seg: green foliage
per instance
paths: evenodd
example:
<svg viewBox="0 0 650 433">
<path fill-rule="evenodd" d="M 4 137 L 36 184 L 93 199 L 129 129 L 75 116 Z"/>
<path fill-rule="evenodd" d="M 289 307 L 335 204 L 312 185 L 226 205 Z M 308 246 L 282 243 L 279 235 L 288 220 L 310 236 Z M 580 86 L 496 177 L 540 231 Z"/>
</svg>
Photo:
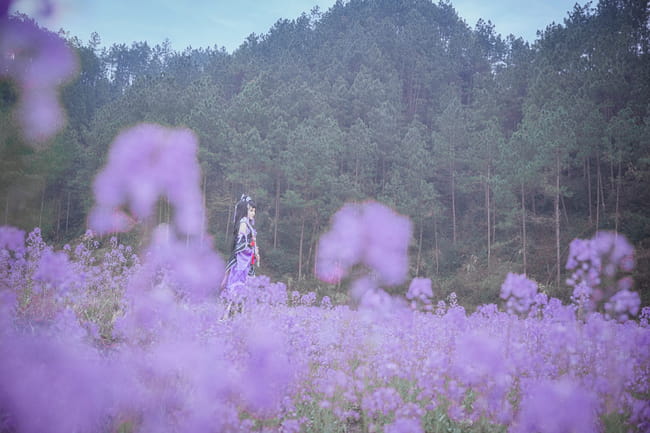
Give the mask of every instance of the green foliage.
<svg viewBox="0 0 650 433">
<path fill-rule="evenodd" d="M 650 92 L 648 11 L 640 3 L 602 0 L 597 5 L 575 6 L 563 24 L 549 25 L 532 45 L 511 36 L 504 39 L 483 19 L 471 30 L 449 3 L 408 0 L 370 1 L 336 2 L 329 10 L 278 21 L 265 35 L 251 35 L 234 53 L 204 48 L 173 52 L 167 44 L 150 47 L 145 41 L 101 49 L 98 34 L 85 44 L 74 38 L 68 42 L 78 52 L 81 68 L 78 78 L 63 89 L 61 97 L 68 113 L 68 125 L 47 151 L 36 151 L 21 144 L 11 112 L 18 95 L 11 82 L 0 81 L 0 205 L 4 221 L 27 229 L 41 223 L 46 237 L 63 242 L 83 233 L 87 211 L 92 203 L 91 184 L 117 132 L 142 120 L 189 127 L 198 135 L 209 228 L 225 255 L 230 241 L 227 232 L 232 205 L 242 192 L 253 194 L 258 202 L 258 219 L 264 272 L 276 278 L 311 281 L 317 238 L 335 210 L 348 200 L 381 199 L 413 219 L 412 274 L 436 279 L 440 288 L 466 292 L 469 303 L 495 301 L 503 266 L 520 265 L 527 256 L 527 274 L 544 283 L 554 280 L 556 265 L 554 225 L 559 224 L 562 246 L 576 233 L 586 236 L 597 229 L 617 228 L 635 242 L 644 257 L 650 241 L 649 153 L 650 121 L 647 96 Z M 645 301 L 650 295 L 650 277 L 640 274 L 638 284 Z M 554 198 L 560 199 L 560 216 L 555 218 Z M 468 279 L 467 266 L 476 272 Z"/>
</svg>

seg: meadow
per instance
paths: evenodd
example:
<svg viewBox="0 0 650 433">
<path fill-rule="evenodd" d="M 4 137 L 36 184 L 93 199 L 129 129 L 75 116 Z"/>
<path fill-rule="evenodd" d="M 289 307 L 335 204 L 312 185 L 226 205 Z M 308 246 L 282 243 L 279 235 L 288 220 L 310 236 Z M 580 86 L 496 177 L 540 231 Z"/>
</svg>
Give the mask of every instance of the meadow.
<svg viewBox="0 0 650 433">
<path fill-rule="evenodd" d="M 643 308 L 631 276 L 635 263 L 634 248 L 622 234 L 600 230 L 592 238 L 572 240 L 566 264 L 572 296 L 569 305 L 547 295 L 525 274 L 509 273 L 501 288 L 501 302 L 466 311 L 454 294 L 444 299 L 437 297 L 428 278 L 410 278 L 408 249 L 414 235 L 411 219 L 374 200 L 348 203 L 335 213 L 317 245 L 314 274 L 327 283 L 340 284 L 350 302 L 341 304 L 313 293 L 289 292 L 284 284 L 263 276 L 250 278 L 246 290 L 227 300 L 219 292 L 225 264 L 206 229 L 197 136 L 188 129 L 141 123 L 122 131 L 111 144 L 106 162 L 94 179 L 92 207 L 85 236 L 60 248 L 45 243 L 39 227 L 28 233 L 13 226 L 0 226 L 0 432 L 374 432 L 395 433 L 442 432 L 580 433 L 650 431 L 650 307 Z M 15 112 L 27 139 L 39 147 L 59 131 L 66 119 L 57 101 L 57 88 L 76 68 L 62 41 L 1 17 L 5 26 L 2 40 L 15 54 L 0 59 L 3 74 L 15 81 L 20 92 Z M 151 225 L 161 198 L 172 209 L 170 222 L 151 227 L 147 245 L 139 250 L 120 242 L 119 235 Z M 408 284 L 406 293 L 389 295 L 385 289 Z M 230 301 L 238 306 L 234 314 L 223 314 Z"/>
<path fill-rule="evenodd" d="M 0 228 L 1 333 L 0 338 L 0 405 L 2 430 L 21 432 L 117 431 L 384 432 L 548 432 L 647 431 L 649 426 L 650 310 L 644 307 L 639 320 L 629 320 L 639 309 L 638 297 L 626 287 L 627 277 L 607 296 L 602 283 L 631 270 L 632 250 L 623 237 L 604 232 L 590 240 L 574 240 L 574 302 L 568 306 L 537 291 L 537 284 L 523 275 L 509 274 L 502 288 L 503 306 L 483 305 L 469 315 L 454 297 L 437 301 L 429 279 L 414 278 L 404 296 L 389 296 L 379 286 L 399 282 L 405 275 L 405 246 L 410 222 L 377 202 L 348 205 L 336 214 L 329 231 L 321 237 L 319 274 L 330 279 L 367 270 L 351 284 L 350 305 L 333 305 L 329 298 L 293 292 L 263 276 L 250 278 L 247 290 L 233 300 L 220 299 L 217 290 L 204 290 L 204 262 L 192 263 L 184 243 L 168 242 L 139 256 L 113 236 L 102 243 L 90 230 L 78 244 L 57 251 L 42 240 L 38 228 L 28 234 L 9 226 Z M 355 221 L 378 217 L 396 230 L 397 235 L 370 246 L 361 232 L 355 250 Z M 227 301 L 239 303 L 239 312 L 223 317 Z"/>
</svg>

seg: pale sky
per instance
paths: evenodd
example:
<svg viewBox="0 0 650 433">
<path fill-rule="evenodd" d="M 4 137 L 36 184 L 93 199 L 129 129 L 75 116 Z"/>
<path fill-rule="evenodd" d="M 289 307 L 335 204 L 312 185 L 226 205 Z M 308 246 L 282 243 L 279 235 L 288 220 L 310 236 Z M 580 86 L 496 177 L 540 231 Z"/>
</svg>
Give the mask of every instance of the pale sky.
<svg viewBox="0 0 650 433">
<path fill-rule="evenodd" d="M 225 47 L 228 53 L 239 47 L 249 34 L 265 34 L 279 18 L 295 19 L 303 12 L 309 13 L 315 5 L 325 13 L 336 0 L 105 0 L 50 0 L 55 6 L 53 13 L 47 18 L 39 17 L 39 12 L 48 0 L 15 0 L 12 10 L 26 13 L 54 32 L 62 28 L 86 43 L 94 30 L 100 35 L 104 47 L 119 43 L 130 44 L 135 41 L 146 41 L 152 46 L 162 43 L 166 38 L 170 40 L 173 49 L 182 50 L 187 47 Z M 562 23 L 577 1 L 569 0 L 451 0 L 452 5 L 469 26 L 473 27 L 478 19 L 491 20 L 497 32 L 504 37 L 511 33 L 532 43 L 536 38 L 536 32 L 552 22 Z"/>
</svg>

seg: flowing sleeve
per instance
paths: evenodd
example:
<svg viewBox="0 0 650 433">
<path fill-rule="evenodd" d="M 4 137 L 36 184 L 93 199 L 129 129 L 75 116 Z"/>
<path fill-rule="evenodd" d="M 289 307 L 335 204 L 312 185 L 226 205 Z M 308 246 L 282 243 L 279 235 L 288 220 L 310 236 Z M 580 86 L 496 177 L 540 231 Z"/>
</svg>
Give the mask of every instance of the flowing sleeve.
<svg viewBox="0 0 650 433">
<path fill-rule="evenodd" d="M 238 234 L 229 260 L 226 267 L 226 270 L 230 270 L 237 263 L 239 257 L 240 259 L 243 253 L 248 256 L 250 254 L 246 254 L 250 249 L 248 237 L 248 225 L 245 217 L 240 220 L 240 228 L 242 224 L 246 227 L 246 231 L 242 233 L 241 230 Z"/>
</svg>

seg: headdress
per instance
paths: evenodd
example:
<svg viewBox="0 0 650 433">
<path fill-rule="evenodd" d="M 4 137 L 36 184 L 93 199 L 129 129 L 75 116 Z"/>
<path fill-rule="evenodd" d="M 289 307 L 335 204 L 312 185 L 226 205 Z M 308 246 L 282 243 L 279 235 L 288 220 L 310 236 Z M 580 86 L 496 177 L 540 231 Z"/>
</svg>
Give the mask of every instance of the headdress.
<svg viewBox="0 0 650 433">
<path fill-rule="evenodd" d="M 233 222 L 236 223 L 237 215 L 237 208 L 238 208 L 240 204 L 245 203 L 247 204 L 252 202 L 254 203 L 251 197 L 245 194 L 242 194 L 238 202 L 236 203 L 235 208 L 233 214 Z"/>
</svg>

